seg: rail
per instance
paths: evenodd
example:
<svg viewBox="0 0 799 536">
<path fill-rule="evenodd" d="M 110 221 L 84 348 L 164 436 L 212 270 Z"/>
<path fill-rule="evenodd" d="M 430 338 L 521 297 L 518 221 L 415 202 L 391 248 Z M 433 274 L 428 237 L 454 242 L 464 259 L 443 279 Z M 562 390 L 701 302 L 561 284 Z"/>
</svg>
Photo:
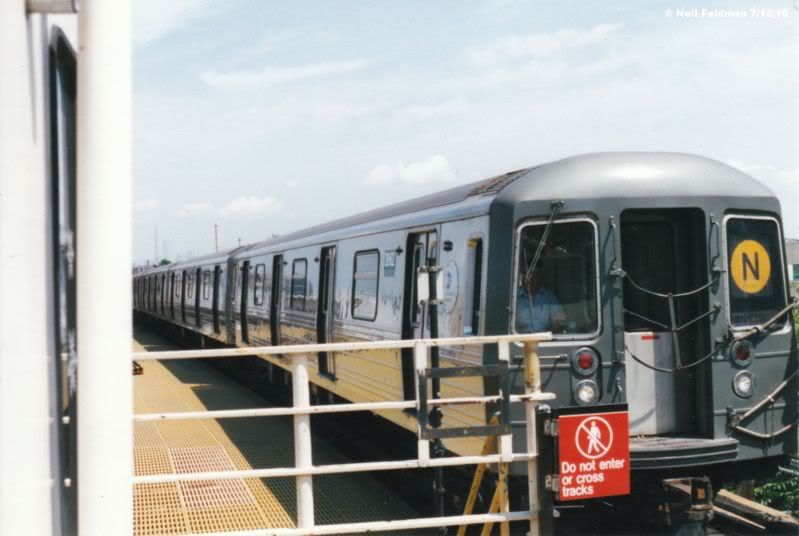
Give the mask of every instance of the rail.
<svg viewBox="0 0 799 536">
<path fill-rule="evenodd" d="M 538 505 L 536 414 L 535 407 L 540 402 L 555 399 L 555 394 L 541 391 L 538 342 L 551 340 L 551 333 L 535 334 L 315 344 L 133 353 L 134 361 L 242 357 L 257 355 L 281 355 L 291 359 L 293 407 L 187 412 L 137 414 L 133 416 L 134 421 L 294 416 L 295 467 L 133 476 L 133 485 L 240 478 L 264 478 L 295 477 L 297 481 L 297 527 L 213 533 L 218 535 L 243 536 L 291 536 L 364 533 L 377 531 L 406 530 L 489 523 L 507 523 L 511 521 L 530 521 L 530 535 L 539 535 L 537 504 Z M 498 361 L 506 366 L 510 365 L 510 345 L 515 343 L 524 345 L 525 394 L 510 395 L 501 391 L 497 395 L 424 400 L 428 406 L 441 406 L 500 402 L 504 397 L 511 403 L 525 403 L 527 448 L 525 453 L 513 453 L 511 431 L 500 434 L 498 453 L 492 454 L 430 458 L 430 439 L 423 439 L 420 425 L 417 430 L 417 457 L 413 459 L 341 464 L 312 465 L 310 416 L 314 414 L 393 409 L 419 409 L 422 405 L 419 383 L 424 380 L 432 347 L 497 344 Z M 319 475 L 439 467 L 448 467 L 511 462 L 527 462 L 530 509 L 523 511 L 408 519 L 402 520 L 316 525 L 314 519 L 313 490 L 313 476 Z M 369 402 L 311 406 L 308 354 L 319 352 L 345 352 L 412 348 L 417 379 L 415 400 Z"/>
</svg>

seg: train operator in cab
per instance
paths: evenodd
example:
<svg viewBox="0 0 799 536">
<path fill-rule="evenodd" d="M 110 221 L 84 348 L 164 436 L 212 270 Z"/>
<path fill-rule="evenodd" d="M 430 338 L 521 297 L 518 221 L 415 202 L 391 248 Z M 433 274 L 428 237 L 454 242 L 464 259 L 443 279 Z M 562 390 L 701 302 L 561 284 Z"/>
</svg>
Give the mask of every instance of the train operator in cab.
<svg viewBox="0 0 799 536">
<path fill-rule="evenodd" d="M 529 272 L 526 276 L 522 274 L 522 283 L 517 292 L 516 314 L 515 321 L 517 333 L 527 333 L 551 331 L 561 333 L 563 324 L 566 318 L 561 304 L 555 293 L 545 288 L 540 288 L 540 277 L 537 269 Z"/>
</svg>

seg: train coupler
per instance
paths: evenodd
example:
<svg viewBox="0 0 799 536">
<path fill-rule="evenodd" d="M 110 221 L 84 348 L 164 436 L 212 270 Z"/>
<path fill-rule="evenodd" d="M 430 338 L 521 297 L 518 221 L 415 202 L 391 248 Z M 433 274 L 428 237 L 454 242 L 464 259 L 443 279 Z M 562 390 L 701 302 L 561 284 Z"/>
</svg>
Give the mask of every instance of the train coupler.
<svg viewBox="0 0 799 536">
<path fill-rule="evenodd" d="M 671 534 L 683 536 L 706 535 L 707 524 L 713 518 L 713 492 L 710 479 L 706 477 L 686 477 L 688 478 L 664 479 L 662 483 L 663 499 L 658 506 L 659 519 L 662 524 L 672 529 Z"/>
</svg>

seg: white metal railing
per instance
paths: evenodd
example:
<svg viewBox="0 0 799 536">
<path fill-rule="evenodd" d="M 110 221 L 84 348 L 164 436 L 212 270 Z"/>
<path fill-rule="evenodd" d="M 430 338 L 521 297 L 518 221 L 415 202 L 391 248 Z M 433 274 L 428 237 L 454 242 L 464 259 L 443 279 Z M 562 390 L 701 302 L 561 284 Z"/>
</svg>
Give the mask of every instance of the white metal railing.
<svg viewBox="0 0 799 536">
<path fill-rule="evenodd" d="M 295 477 L 297 481 L 297 528 L 274 528 L 213 534 L 292 536 L 353 533 L 430 528 L 448 526 L 529 520 L 531 536 L 539 534 L 536 508 L 538 504 L 536 415 L 535 406 L 540 402 L 555 399 L 555 394 L 541 392 L 538 342 L 551 340 L 551 333 L 536 334 L 317 344 L 133 353 L 135 361 L 233 357 L 280 354 L 290 357 L 293 387 L 293 407 L 144 414 L 133 415 L 134 422 L 207 418 L 234 418 L 280 416 L 294 416 L 295 467 L 133 476 L 133 485 L 221 479 Z M 430 348 L 440 346 L 463 346 L 497 344 L 499 361 L 509 365 L 511 343 L 521 343 L 524 347 L 525 394 L 510 395 L 510 401 L 525 403 L 527 452 L 513 453 L 511 433 L 500 435 L 498 454 L 430 458 L 430 439 L 422 439 L 421 430 L 417 433 L 417 459 L 323 465 L 313 466 L 312 459 L 310 416 L 315 414 L 394 409 L 420 409 L 418 382 L 416 388 L 416 400 L 388 401 L 325 405 L 310 405 L 308 354 L 319 352 L 346 352 L 385 349 L 413 348 L 416 375 L 423 374 L 427 366 Z M 318 475 L 515 462 L 527 461 L 530 509 L 526 511 L 409 519 L 405 520 L 315 525 L 312 477 Z M 446 406 L 496 402 L 502 399 L 501 395 L 434 399 L 427 400 L 428 405 Z"/>
</svg>

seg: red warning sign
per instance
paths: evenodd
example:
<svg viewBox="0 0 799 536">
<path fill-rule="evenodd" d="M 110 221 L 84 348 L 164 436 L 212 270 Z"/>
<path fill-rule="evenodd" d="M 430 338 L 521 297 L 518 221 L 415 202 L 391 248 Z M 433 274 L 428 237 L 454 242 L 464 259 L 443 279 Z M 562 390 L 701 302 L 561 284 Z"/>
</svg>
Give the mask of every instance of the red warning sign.
<svg viewBox="0 0 799 536">
<path fill-rule="evenodd" d="M 628 412 L 621 412 L 569 415 L 560 415 L 558 425 L 559 447 L 560 499 L 564 501 L 629 494 L 630 484 L 628 422 Z"/>
</svg>

